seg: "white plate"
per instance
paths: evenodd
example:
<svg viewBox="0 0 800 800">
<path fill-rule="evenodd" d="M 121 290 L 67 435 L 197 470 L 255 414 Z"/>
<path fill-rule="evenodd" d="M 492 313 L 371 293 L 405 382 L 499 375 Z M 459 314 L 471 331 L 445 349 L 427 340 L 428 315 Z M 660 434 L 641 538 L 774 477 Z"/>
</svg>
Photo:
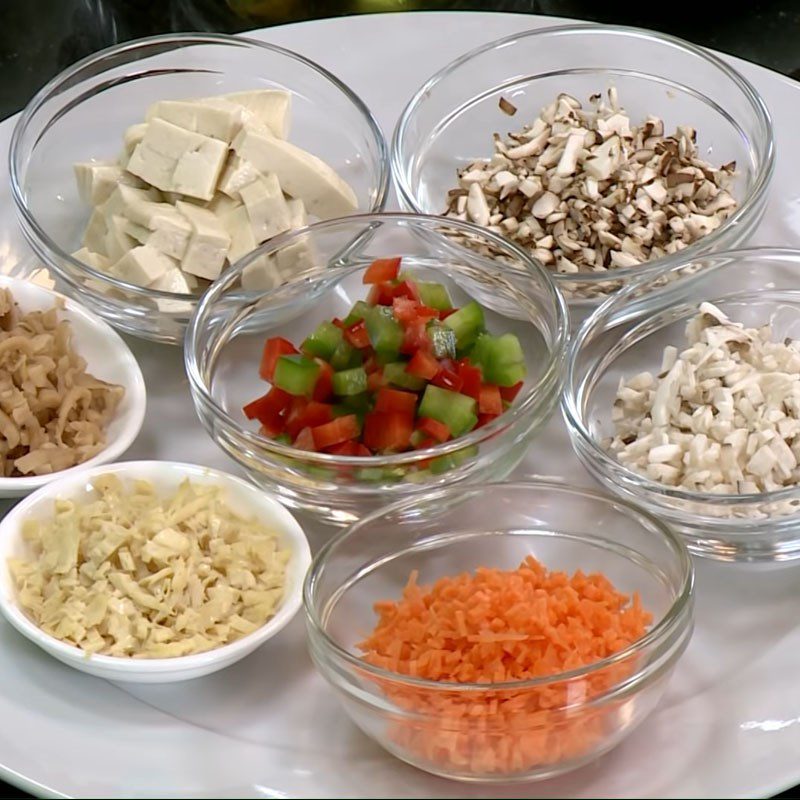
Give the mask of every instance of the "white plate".
<svg viewBox="0 0 800 800">
<path fill-rule="evenodd" d="M 106 432 L 107 446 L 96 455 L 82 464 L 50 475 L 35 475 L 12 478 L 0 477 L 0 498 L 21 497 L 51 482 L 74 474 L 81 469 L 111 462 L 123 454 L 139 434 L 146 413 L 146 396 L 144 379 L 137 361 L 123 340 L 108 324 L 76 302 L 42 286 L 5 275 L 0 275 L 0 287 L 9 289 L 22 312 L 50 310 L 60 299 L 66 302 L 58 318 L 68 321 L 72 328 L 72 341 L 76 352 L 86 360 L 88 371 L 97 378 L 125 387 L 125 394 Z"/>
<path fill-rule="evenodd" d="M 277 637 L 247 659 L 219 674 L 182 685 L 126 688 L 80 674 L 51 660 L 4 623 L 0 630 L 0 777 L 40 794 L 91 797 L 433 797 L 762 797 L 800 781 L 800 566 L 761 570 L 700 562 L 698 566 L 697 626 L 693 639 L 659 708 L 620 748 L 593 765 L 556 781 L 505 788 L 472 787 L 433 778 L 397 762 L 361 735 L 345 717 L 327 686 L 314 673 L 306 653 L 303 622 L 299 617 Z M 425 78 L 464 51 L 492 39 L 553 21 L 530 16 L 430 12 L 344 18 L 276 28 L 256 35 L 308 55 L 341 77 L 370 105 L 388 134 L 407 99 Z M 149 384 L 149 415 L 142 433 L 128 455 L 132 458 L 178 459 L 231 470 L 231 465 L 204 434 L 192 411 L 179 350 L 135 341 L 132 345 Z M 773 112 L 777 128 L 778 163 L 766 219 L 753 243 L 800 245 L 800 158 L 797 154 L 799 86 L 769 71 L 731 59 L 755 83 Z M 518 472 L 560 474 L 585 484 L 591 482 L 571 454 L 561 419 L 557 417 Z M 15 229 L 8 190 L 1 188 L 0 217 L 8 227 L 0 236 L 0 263 L 26 257 L 27 251 Z M 0 151 L 8 144 L 12 121 L 0 125 Z M 312 548 L 325 535 L 310 530 Z"/>
</svg>

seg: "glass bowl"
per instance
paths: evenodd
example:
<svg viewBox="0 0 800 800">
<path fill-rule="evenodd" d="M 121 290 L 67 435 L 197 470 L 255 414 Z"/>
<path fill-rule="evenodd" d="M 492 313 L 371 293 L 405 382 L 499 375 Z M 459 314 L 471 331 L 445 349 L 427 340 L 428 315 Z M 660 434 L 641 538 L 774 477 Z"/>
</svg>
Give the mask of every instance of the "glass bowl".
<svg viewBox="0 0 800 800">
<path fill-rule="evenodd" d="M 477 487 L 448 487 L 398 502 L 367 517 L 326 544 L 313 560 L 303 590 L 311 656 L 321 675 L 333 686 L 353 723 L 393 755 L 427 772 L 471 782 L 506 782 L 548 778 L 588 763 L 617 745 L 637 727 L 660 701 L 671 672 L 692 635 L 693 569 L 686 547 L 661 521 L 633 505 L 592 491 L 544 480 Z M 391 672 L 360 659 L 357 643 L 375 626 L 374 603 L 399 598 L 412 570 L 418 571 L 417 584 L 428 585 L 442 577 L 486 567 L 513 569 L 531 554 L 550 570 L 605 574 L 618 590 L 629 595 L 636 592 L 654 620 L 645 635 L 614 655 L 590 665 L 533 680 L 498 683 L 443 683 Z M 512 761 L 514 768 L 499 770 L 494 766 Z M 486 703 L 495 709 L 490 715 L 480 711 Z M 442 707 L 462 710 L 443 716 Z"/>
<path fill-rule="evenodd" d="M 308 59 L 280 47 L 245 38 L 214 34 L 173 34 L 127 42 L 96 53 L 67 69 L 40 90 L 22 113 L 14 129 L 9 154 L 12 193 L 23 233 L 36 253 L 64 284 L 64 289 L 123 332 L 150 339 L 179 345 L 198 297 L 144 288 L 109 276 L 71 257 L 78 248 L 91 210 L 79 200 L 72 166 L 74 162 L 116 157 L 122 147 L 123 132 L 130 125 L 144 121 L 146 109 L 156 100 L 200 97 L 250 89 L 279 88 L 292 92 L 292 142 L 325 160 L 354 188 L 360 212 L 381 211 L 386 201 L 389 172 L 387 150 L 381 130 L 365 104 L 337 78 Z"/>
<path fill-rule="evenodd" d="M 621 376 L 631 377 L 643 371 L 659 372 L 663 348 L 672 343 L 680 349 L 685 340 L 685 326 L 703 300 L 713 303 L 733 319 L 749 327 L 772 323 L 773 339 L 800 338 L 800 250 L 753 248 L 704 256 L 702 272 L 679 284 L 683 291 L 644 306 L 640 317 L 630 318 L 630 306 L 648 294 L 648 285 L 631 286 L 608 300 L 581 326 L 572 343 L 562 408 L 576 455 L 596 479 L 620 497 L 640 504 L 672 525 L 684 537 L 692 553 L 726 561 L 779 561 L 800 558 L 800 486 L 757 494 L 727 495 L 689 491 L 665 485 L 625 467 L 602 444 L 613 432 L 612 407 Z"/>
<path fill-rule="evenodd" d="M 318 223 L 301 231 L 277 236 L 224 274 L 203 296 L 186 334 L 185 357 L 191 392 L 201 421 L 216 443 L 245 469 L 252 480 L 275 492 L 290 507 L 304 509 L 333 524 L 348 524 L 392 499 L 421 492 L 430 486 L 465 481 L 480 482 L 507 475 L 523 456 L 532 439 L 549 417 L 560 395 L 567 344 L 568 318 L 565 303 L 547 274 L 512 244 L 465 222 L 445 227 L 481 236 L 517 264 L 492 262 L 467 251 L 455 256 L 440 218 L 398 214 L 358 216 Z M 265 339 L 277 335 L 299 344 L 322 320 L 345 316 L 354 302 L 367 296 L 361 275 L 373 259 L 400 255 L 404 266 L 422 279 L 445 283 L 456 306 L 474 297 L 484 306 L 487 328 L 494 333 L 515 332 L 523 346 L 529 374 L 522 390 L 510 408 L 492 422 L 461 437 L 432 448 L 387 456 L 347 457 L 300 450 L 260 436 L 242 414 L 242 406 L 267 391 L 257 372 Z M 298 274 L 282 286 L 264 293 L 242 291 L 239 275 L 260 258 L 299 252 L 312 252 L 315 266 Z"/>
<path fill-rule="evenodd" d="M 492 156 L 492 133 L 520 129 L 564 91 L 584 103 L 591 95 L 616 86 L 622 106 L 636 123 L 653 113 L 663 119 L 667 133 L 683 123 L 697 128 L 699 156 L 720 165 L 736 160 L 738 175 L 731 189 L 741 205 L 718 229 L 679 253 L 628 268 L 573 274 L 552 273 L 574 310 L 593 308 L 608 294 L 635 279 L 667 272 L 675 264 L 705 252 L 736 247 L 750 236 L 763 215 L 774 164 L 774 143 L 770 113 L 752 84 L 711 52 L 669 36 L 632 28 L 583 24 L 546 28 L 506 37 L 468 52 L 433 75 L 409 101 L 395 129 L 392 147 L 392 169 L 402 206 L 417 213 L 442 214 L 445 209 L 448 191 L 456 185 L 457 170 L 477 159 Z M 497 107 L 502 96 L 520 109 L 512 119 Z"/>
</svg>

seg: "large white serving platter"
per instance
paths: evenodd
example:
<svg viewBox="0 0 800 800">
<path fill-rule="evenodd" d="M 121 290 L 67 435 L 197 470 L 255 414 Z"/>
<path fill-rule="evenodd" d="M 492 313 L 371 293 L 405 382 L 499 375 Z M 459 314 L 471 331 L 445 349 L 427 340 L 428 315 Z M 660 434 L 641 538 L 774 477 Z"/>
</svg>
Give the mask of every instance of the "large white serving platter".
<svg viewBox="0 0 800 800">
<path fill-rule="evenodd" d="M 302 619 L 298 617 L 283 633 L 246 660 L 221 673 L 183 685 L 129 688 L 80 674 L 50 658 L 0 622 L 0 777 L 41 796 L 326 798 L 763 797 L 800 782 L 800 566 L 758 569 L 698 562 L 697 630 L 660 707 L 620 748 L 598 762 L 559 780 L 509 787 L 473 787 L 433 778 L 391 758 L 368 740 L 345 718 L 328 688 L 314 672 L 306 652 Z M 465 50 L 498 37 L 555 22 L 533 16 L 445 12 L 352 17 L 273 28 L 253 35 L 309 56 L 341 77 L 370 105 L 388 136 L 406 100 L 424 79 Z M 179 349 L 131 340 L 148 385 L 148 418 L 127 459 L 177 459 L 230 470 L 234 467 L 204 434 L 193 413 Z M 753 243 L 800 246 L 800 85 L 761 68 L 730 58 L 757 87 L 775 115 L 778 162 L 767 216 Z M 517 473 L 567 476 L 572 482 L 591 482 L 571 453 L 561 418 L 555 418 Z M 29 252 L 16 229 L 4 163 L 0 167 L 0 271 L 18 273 L 29 269 Z M 0 152 L 5 151 L 14 121 L 0 123 Z M 312 548 L 328 534 L 310 529 Z"/>
</svg>

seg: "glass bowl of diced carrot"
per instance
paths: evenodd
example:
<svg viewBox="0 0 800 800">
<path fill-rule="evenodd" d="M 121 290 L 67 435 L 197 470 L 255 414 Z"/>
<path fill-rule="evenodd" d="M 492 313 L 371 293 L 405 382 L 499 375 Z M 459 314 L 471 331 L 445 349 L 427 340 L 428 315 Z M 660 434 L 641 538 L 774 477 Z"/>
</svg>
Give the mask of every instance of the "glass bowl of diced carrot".
<svg viewBox="0 0 800 800">
<path fill-rule="evenodd" d="M 393 504 L 365 518 L 327 543 L 315 557 L 304 584 L 304 601 L 312 660 L 323 677 L 333 686 L 353 722 L 390 753 L 423 770 L 446 777 L 475 782 L 504 782 L 543 779 L 580 767 L 619 745 L 654 710 L 691 635 L 693 614 L 693 567 L 685 545 L 660 520 L 635 506 L 603 494 L 548 480 L 447 488 Z"/>
<path fill-rule="evenodd" d="M 320 223 L 274 239 L 223 275 L 204 295 L 186 333 L 185 361 L 194 401 L 202 422 L 219 446 L 244 467 L 253 481 L 277 493 L 287 506 L 308 511 L 332 524 L 349 524 L 393 499 L 417 494 L 433 486 L 498 479 L 510 473 L 553 410 L 561 388 L 568 329 L 566 305 L 548 274 L 511 243 L 469 224 L 406 214 L 363 215 Z M 452 245 L 453 229 L 487 240 L 501 258 L 495 260 Z M 273 288 L 269 275 L 282 269 L 283 282 Z"/>
</svg>

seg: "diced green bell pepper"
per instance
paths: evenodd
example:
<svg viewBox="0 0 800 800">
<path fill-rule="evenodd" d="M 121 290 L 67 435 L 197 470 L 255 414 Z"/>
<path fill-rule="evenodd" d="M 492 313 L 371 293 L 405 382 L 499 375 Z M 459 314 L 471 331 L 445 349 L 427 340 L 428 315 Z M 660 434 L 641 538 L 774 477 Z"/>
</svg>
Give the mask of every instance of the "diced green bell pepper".
<svg viewBox="0 0 800 800">
<path fill-rule="evenodd" d="M 427 332 L 431 341 L 434 356 L 438 359 L 442 359 L 446 358 L 455 359 L 456 355 L 456 339 L 455 332 L 449 327 L 437 321 L 432 321 L 427 327 Z"/>
<path fill-rule="evenodd" d="M 447 310 L 452 308 L 452 302 L 447 290 L 444 285 L 433 282 L 425 282 L 415 281 L 421 300 L 425 306 L 438 310 Z"/>
<path fill-rule="evenodd" d="M 360 351 L 352 346 L 344 339 L 336 348 L 331 357 L 329 362 L 333 369 L 337 371 L 341 371 L 359 366 L 362 362 L 362 356 Z"/>
<path fill-rule="evenodd" d="M 363 367 L 357 367 L 346 370 L 337 372 L 332 376 L 332 386 L 334 394 L 341 396 L 357 395 L 367 391 L 367 374 Z"/>
<path fill-rule="evenodd" d="M 324 321 L 316 328 L 314 332 L 305 339 L 301 346 L 302 352 L 313 357 L 319 357 L 329 362 L 337 347 L 343 340 L 343 332 L 340 328 L 328 321 Z"/>
<path fill-rule="evenodd" d="M 429 469 L 432 474 L 442 474 L 451 470 L 463 464 L 468 458 L 476 456 L 478 452 L 478 447 L 473 445 L 456 451 L 447 455 L 441 456 L 434 459 L 430 462 Z"/>
<path fill-rule="evenodd" d="M 344 325 L 348 327 L 366 318 L 367 314 L 372 307 L 363 300 L 358 300 L 343 321 Z"/>
<path fill-rule="evenodd" d="M 498 337 L 487 334 L 480 335 L 470 353 L 470 359 L 475 365 L 480 367 L 485 382 L 505 387 L 512 386 L 525 378 L 527 374 L 527 369 L 522 348 L 518 338 L 511 332 Z"/>
<path fill-rule="evenodd" d="M 476 414 L 476 403 L 474 399 L 465 395 L 438 387 L 432 384 L 428 384 L 423 395 L 418 412 L 419 417 L 430 417 L 446 424 L 454 439 L 473 429 L 478 420 Z"/>
<path fill-rule="evenodd" d="M 290 394 L 295 395 L 311 396 L 319 374 L 320 368 L 318 364 L 302 355 L 284 355 L 277 359 L 273 380 L 274 385 Z"/>
<path fill-rule="evenodd" d="M 387 315 L 385 311 L 381 311 L 381 307 L 372 307 L 365 318 L 365 322 L 370 341 L 376 353 L 385 356 L 392 354 L 397 355 L 403 342 L 404 334 L 403 328 L 393 316 Z"/>
<path fill-rule="evenodd" d="M 385 365 L 383 372 L 384 378 L 386 382 L 400 388 L 415 391 L 421 391 L 425 386 L 426 382 L 421 378 L 412 375 L 406 372 L 406 363 L 402 362 L 393 362 Z"/>
<path fill-rule="evenodd" d="M 444 324 L 454 331 L 458 349 L 463 350 L 472 344 L 485 329 L 485 321 L 483 309 L 476 301 L 472 301 L 444 319 Z"/>
</svg>

